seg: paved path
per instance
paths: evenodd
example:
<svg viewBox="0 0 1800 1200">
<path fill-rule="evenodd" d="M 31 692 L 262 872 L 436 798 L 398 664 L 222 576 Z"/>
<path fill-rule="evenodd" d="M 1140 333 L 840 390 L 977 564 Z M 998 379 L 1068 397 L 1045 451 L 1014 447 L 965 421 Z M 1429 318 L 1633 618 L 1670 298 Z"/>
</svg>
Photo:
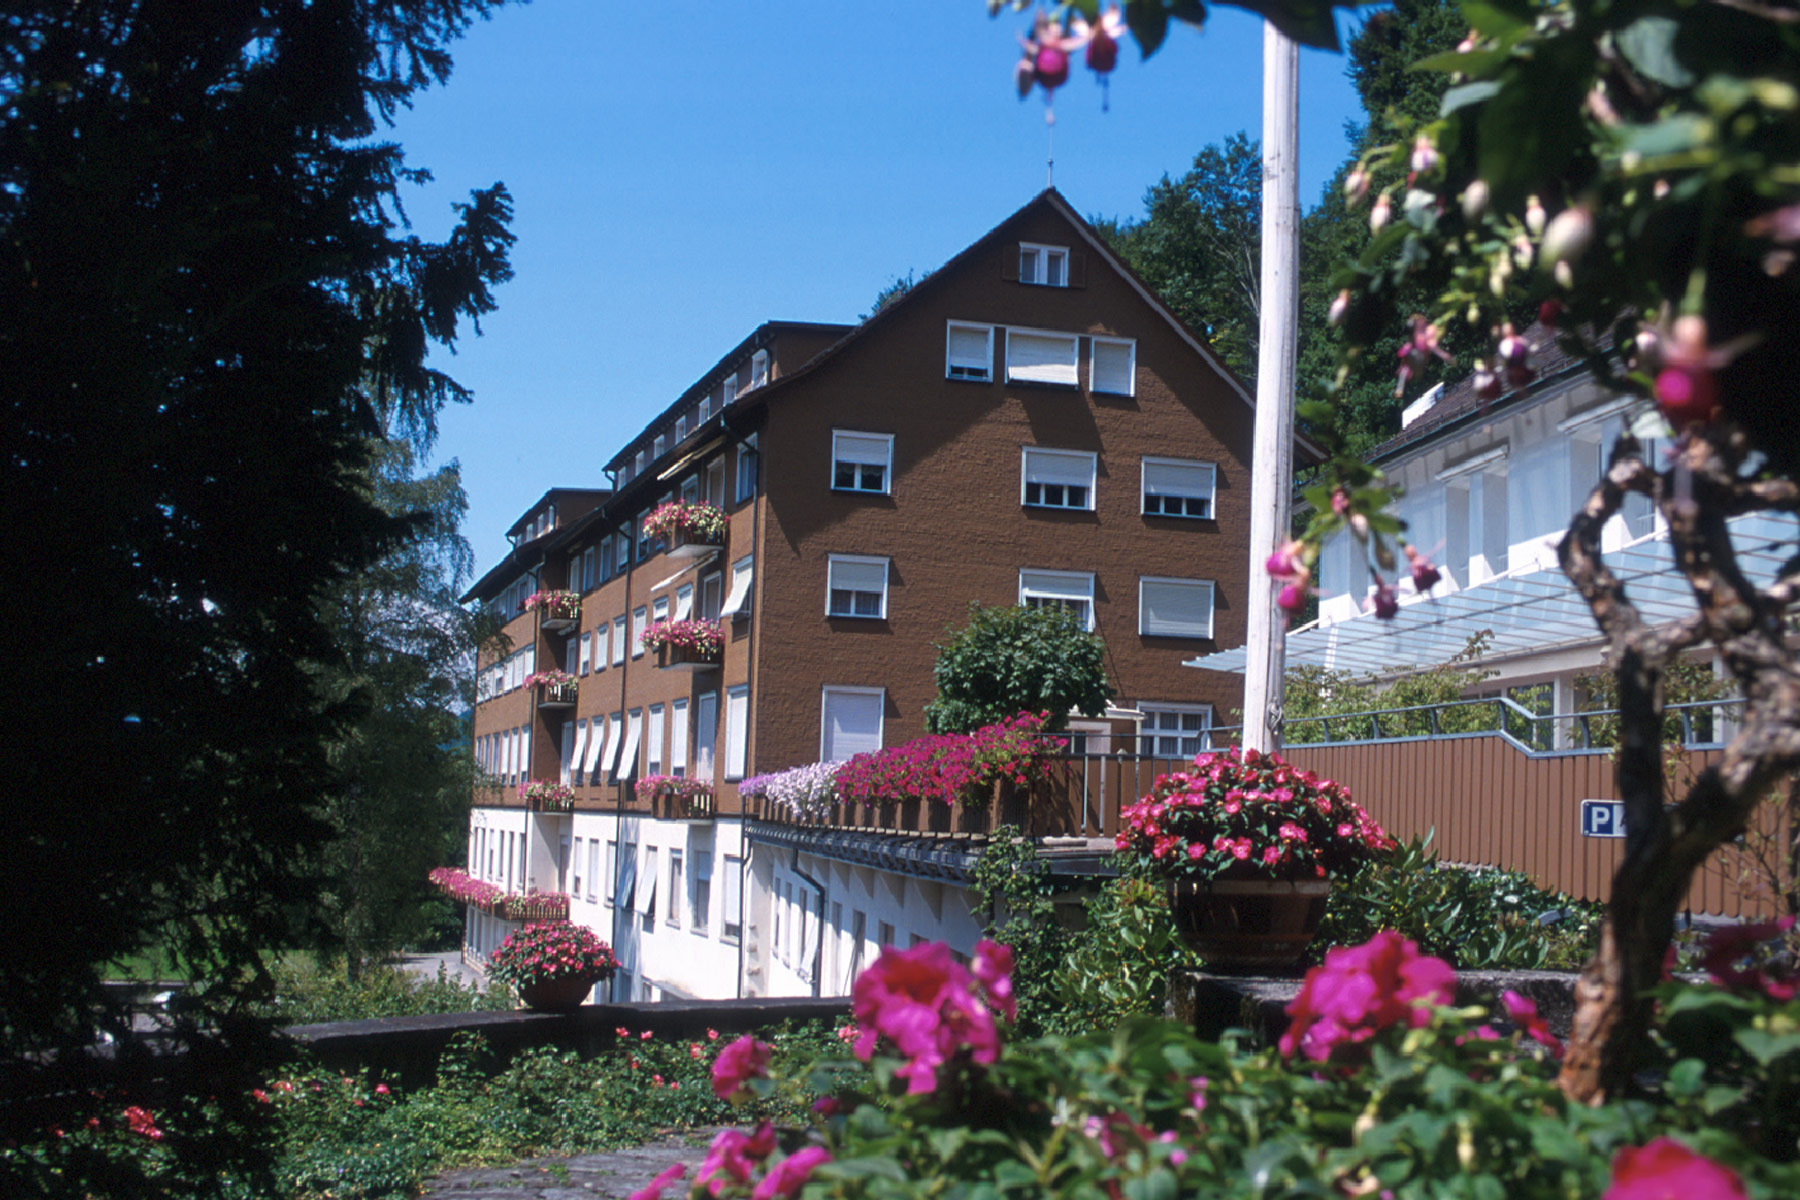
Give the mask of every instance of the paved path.
<svg viewBox="0 0 1800 1200">
<path fill-rule="evenodd" d="M 401 969 L 418 975 L 426 979 L 435 979 L 441 966 L 450 977 L 458 979 L 466 985 L 475 985 L 482 982 L 476 973 L 462 962 L 460 952 L 454 951 L 401 955 L 395 965 Z"/>
<path fill-rule="evenodd" d="M 623 1200 L 675 1161 L 687 1163 L 691 1181 L 716 1130 L 704 1129 L 629 1149 L 563 1158 L 544 1158 L 497 1168 L 470 1168 L 445 1172 L 426 1182 L 423 1200 L 589 1200 L 594 1197 Z M 685 1195 L 686 1184 L 670 1189 L 669 1196 Z"/>
</svg>

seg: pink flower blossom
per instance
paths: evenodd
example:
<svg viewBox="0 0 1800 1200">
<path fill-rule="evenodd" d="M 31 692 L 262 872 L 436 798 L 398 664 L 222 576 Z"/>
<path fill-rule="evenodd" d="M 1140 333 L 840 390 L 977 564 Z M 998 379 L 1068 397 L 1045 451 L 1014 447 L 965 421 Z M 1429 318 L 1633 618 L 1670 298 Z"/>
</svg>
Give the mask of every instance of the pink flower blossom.
<svg viewBox="0 0 1800 1200">
<path fill-rule="evenodd" d="M 736 1129 L 724 1129 L 714 1139 L 696 1177 L 696 1184 L 704 1185 L 712 1196 L 717 1197 L 731 1183 L 748 1183 L 756 1164 L 767 1158 L 775 1148 L 775 1134 L 771 1123 L 763 1121 L 751 1135 Z"/>
<path fill-rule="evenodd" d="M 165 1134 L 156 1126 L 154 1115 L 140 1106 L 133 1105 L 123 1109 L 123 1114 L 131 1131 L 154 1141 L 161 1140 Z"/>
<path fill-rule="evenodd" d="M 1291 1056 L 1297 1049 L 1314 1061 L 1326 1061 L 1340 1045 L 1356 1045 L 1373 1037 L 1380 1030 L 1399 1023 L 1419 1028 L 1430 1021 L 1429 1007 L 1453 1002 L 1456 975 L 1447 962 L 1419 954 L 1416 944 L 1392 930 L 1382 930 L 1362 946 L 1329 949 L 1323 965 L 1309 970 L 1298 994 L 1286 1010 L 1292 1022 L 1279 1041 L 1282 1054 Z"/>
<path fill-rule="evenodd" d="M 1615 1154 L 1612 1165 L 1612 1182 L 1601 1200 L 1744 1200 L 1746 1194 L 1742 1182 L 1733 1171 L 1694 1153 L 1669 1137 L 1658 1137 L 1641 1148 L 1623 1147 Z"/>
<path fill-rule="evenodd" d="M 994 995 L 952 957 L 948 945 L 934 941 L 903 950 L 885 947 L 876 963 L 864 971 L 853 984 L 852 1008 L 860 1031 L 854 1047 L 858 1059 L 869 1061 L 879 1040 L 886 1038 L 908 1061 L 897 1072 L 913 1095 L 936 1089 L 938 1069 L 964 1049 L 976 1063 L 993 1063 L 999 1055 L 999 1038 L 992 1011 L 999 1006 L 1010 1012 L 1010 977 L 1005 996 Z M 996 948 L 989 952 L 993 965 L 982 970 L 998 971 L 1001 961 Z"/>
<path fill-rule="evenodd" d="M 1705 940 L 1702 965 L 1714 983 L 1736 990 L 1761 991 L 1777 1001 L 1793 1000 L 1800 991 L 1800 972 L 1766 971 L 1754 963 L 1754 955 L 1760 945 L 1794 928 L 1794 918 L 1790 916 L 1775 922 L 1737 924 L 1716 930 Z"/>
<path fill-rule="evenodd" d="M 1502 1002 L 1511 1020 L 1530 1037 L 1549 1048 L 1554 1055 L 1560 1058 L 1563 1050 L 1563 1044 L 1550 1030 L 1547 1024 L 1539 1014 L 1534 1000 L 1508 989 L 1501 996 Z"/>
<path fill-rule="evenodd" d="M 686 1164 L 676 1163 L 658 1174 L 647 1186 L 630 1194 L 629 1200 L 661 1200 L 662 1191 L 685 1178 L 687 1170 Z"/>
<path fill-rule="evenodd" d="M 783 1159 L 757 1185 L 752 1194 L 753 1200 L 773 1200 L 777 1197 L 792 1198 L 798 1193 L 816 1167 L 833 1160 L 831 1154 L 821 1146 L 808 1146 Z"/>
<path fill-rule="evenodd" d="M 716 1058 L 712 1068 L 712 1088 L 719 1099 L 734 1103 L 749 1098 L 750 1094 L 745 1084 L 752 1078 L 766 1078 L 774 1048 L 747 1033 L 723 1048 Z"/>
<path fill-rule="evenodd" d="M 1011 976 L 1015 965 L 1012 947 L 983 938 L 977 944 L 972 962 L 972 970 L 983 991 L 985 999 L 991 1007 L 1011 1021 L 1016 1019 L 1017 1013 Z"/>
</svg>

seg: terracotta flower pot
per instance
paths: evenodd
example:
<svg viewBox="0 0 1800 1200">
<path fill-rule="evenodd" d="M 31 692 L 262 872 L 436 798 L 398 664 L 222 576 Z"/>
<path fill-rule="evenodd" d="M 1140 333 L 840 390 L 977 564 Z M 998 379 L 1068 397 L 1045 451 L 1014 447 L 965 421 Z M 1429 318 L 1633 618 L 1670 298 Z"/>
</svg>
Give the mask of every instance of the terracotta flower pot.
<svg viewBox="0 0 1800 1200">
<path fill-rule="evenodd" d="M 550 1012 L 568 1012 L 581 1006 L 598 979 L 592 976 L 565 976 L 521 985 L 518 990 L 521 998 L 527 1006 L 535 1011 Z"/>
<path fill-rule="evenodd" d="M 1296 966 L 1315 936 L 1325 910 L 1330 885 L 1328 880 L 1289 881 L 1258 879 L 1220 879 L 1205 883 L 1177 882 L 1170 884 L 1170 899 L 1178 933 L 1187 944 L 1203 956 L 1207 969 L 1243 973 L 1291 970 Z"/>
</svg>

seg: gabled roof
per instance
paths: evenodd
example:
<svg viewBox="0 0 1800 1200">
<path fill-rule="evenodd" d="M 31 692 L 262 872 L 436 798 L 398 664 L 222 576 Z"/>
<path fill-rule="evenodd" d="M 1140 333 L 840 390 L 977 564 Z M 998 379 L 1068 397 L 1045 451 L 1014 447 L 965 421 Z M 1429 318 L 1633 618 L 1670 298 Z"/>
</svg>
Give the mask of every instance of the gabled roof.
<svg viewBox="0 0 1800 1200">
<path fill-rule="evenodd" d="M 596 506 L 610 494 L 610 488 L 576 488 L 554 487 L 547 490 L 541 497 L 526 508 L 520 518 L 505 531 L 509 539 L 522 531 L 530 522 L 530 518 L 551 502 L 560 502 L 571 499 L 592 501 Z"/>
</svg>

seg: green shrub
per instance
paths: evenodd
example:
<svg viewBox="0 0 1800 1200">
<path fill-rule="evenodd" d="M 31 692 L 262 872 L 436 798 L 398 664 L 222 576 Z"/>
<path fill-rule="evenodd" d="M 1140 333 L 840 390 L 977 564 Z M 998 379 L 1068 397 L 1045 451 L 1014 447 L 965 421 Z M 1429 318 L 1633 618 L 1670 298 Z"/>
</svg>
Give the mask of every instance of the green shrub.
<svg viewBox="0 0 1800 1200">
<path fill-rule="evenodd" d="M 1441 863 L 1430 847 L 1431 833 L 1398 847 L 1391 855 L 1366 865 L 1334 887 L 1313 953 L 1319 957 L 1328 946 L 1362 944 L 1380 929 L 1396 929 L 1417 943 L 1423 951 L 1466 969 L 1536 968 L 1575 969 L 1585 962 L 1595 949 L 1604 906 L 1541 890 L 1521 873 L 1485 868 L 1464 868 Z M 1539 917 L 1552 912 L 1564 914 L 1550 925 L 1540 924 Z"/>
<path fill-rule="evenodd" d="M 281 958 L 270 966 L 275 982 L 275 996 L 264 1012 L 279 1025 L 305 1024 L 399 1016 L 510 1009 L 515 1006 L 511 992 L 503 986 L 483 987 L 466 984 L 440 967 L 436 977 L 426 977 L 391 966 L 368 967 L 353 981 L 336 964 L 314 965 L 309 958 Z"/>
<path fill-rule="evenodd" d="M 1176 935 L 1166 886 L 1142 879 L 1126 877 L 1107 882 L 1087 908 L 1088 927 L 1072 936 L 1063 968 L 1054 973 L 1060 1005 L 1044 1023 L 1054 1032 L 1069 1034 L 1112 1028 L 1130 1017 L 1162 1014 L 1167 1001 L 1170 980 L 1177 971 L 1200 967 L 1199 958 Z"/>
</svg>

